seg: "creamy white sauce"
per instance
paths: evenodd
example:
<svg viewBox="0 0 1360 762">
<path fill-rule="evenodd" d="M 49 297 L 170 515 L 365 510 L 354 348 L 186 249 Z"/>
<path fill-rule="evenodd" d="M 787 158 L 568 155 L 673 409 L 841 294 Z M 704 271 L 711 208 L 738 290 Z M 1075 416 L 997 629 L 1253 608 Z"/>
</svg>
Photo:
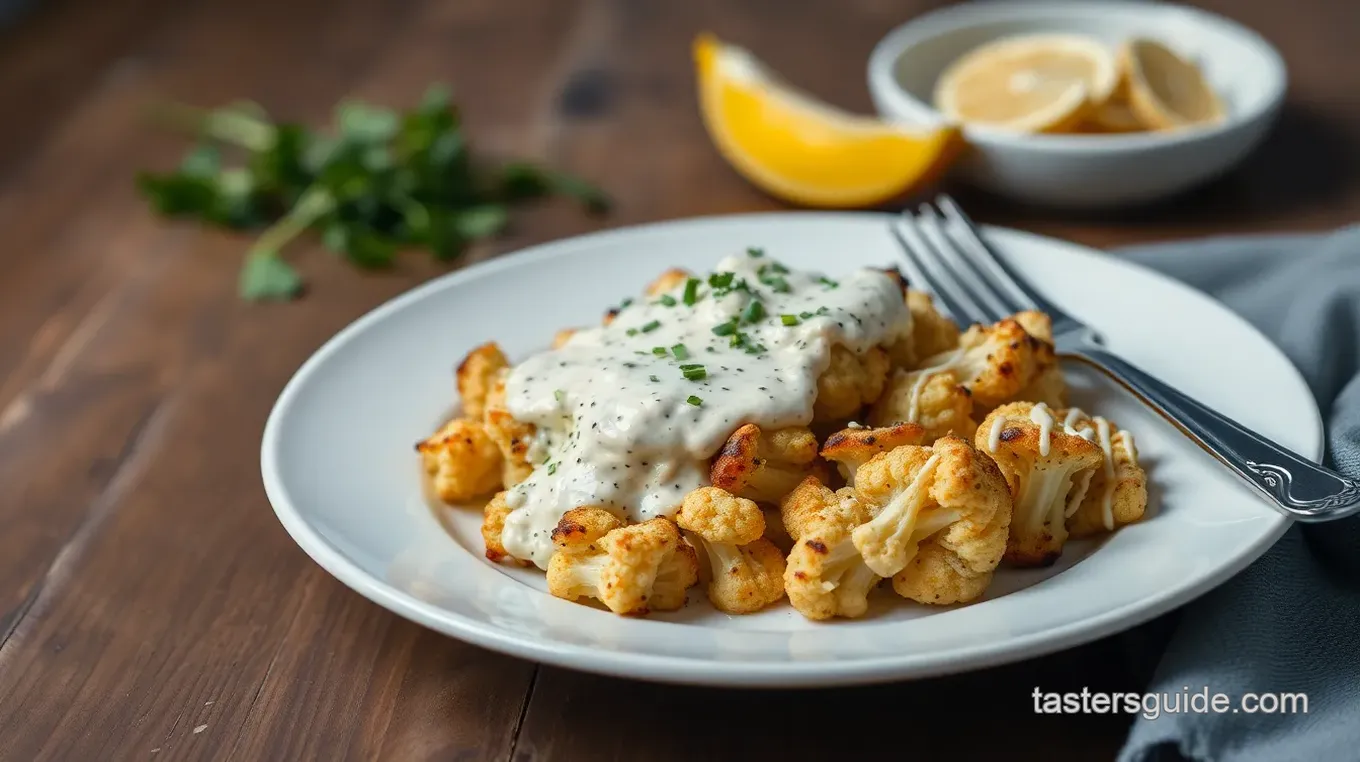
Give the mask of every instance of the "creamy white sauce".
<svg viewBox="0 0 1360 762">
<path fill-rule="evenodd" d="M 702 275 L 695 304 L 687 305 L 685 283 L 661 295 L 638 298 L 606 326 L 578 331 L 562 347 L 532 356 L 514 368 L 507 381 L 507 407 L 515 419 L 537 425 L 534 472 L 506 496 L 511 508 L 501 540 L 509 553 L 546 567 L 554 549 L 549 535 L 565 510 L 586 505 L 606 506 L 634 522 L 674 513 L 687 493 L 708 483 L 708 462 L 734 430 L 748 422 L 769 429 L 810 424 L 819 375 L 828 367 L 831 347 L 842 344 L 857 354 L 910 333 L 911 320 L 897 281 L 880 271 L 864 268 L 832 283 L 813 273 L 784 270 L 772 258 L 736 255 L 720 261 L 715 272 L 733 274 L 726 290 Z M 733 347 L 733 336 L 714 333 L 716 326 L 733 325 L 745 344 Z M 686 378 L 681 366 L 703 366 L 703 378 Z M 763 317 L 749 321 L 752 301 L 762 304 Z M 744 281 L 748 289 L 731 288 Z"/>
<path fill-rule="evenodd" d="M 997 416 L 990 428 L 988 442 L 988 448 L 991 453 L 996 453 L 1000 443 L 1000 437 L 1006 422 L 1005 416 Z"/>
<path fill-rule="evenodd" d="M 1111 444 L 1111 433 L 1108 421 L 1102 417 L 1094 417 L 1094 421 L 1096 425 L 1098 434 L 1098 440 L 1104 456 L 1104 471 L 1105 481 L 1102 499 L 1102 513 L 1103 523 L 1107 531 L 1112 531 L 1114 527 L 1112 508 L 1113 493 L 1116 485 L 1113 455 Z"/>
<path fill-rule="evenodd" d="M 1052 430 L 1055 420 L 1046 404 L 1041 402 L 1034 405 L 1030 415 L 1030 420 L 1040 426 L 1040 432 L 1039 451 L 1041 456 L 1048 456 L 1051 448 L 1051 438 Z"/>
</svg>

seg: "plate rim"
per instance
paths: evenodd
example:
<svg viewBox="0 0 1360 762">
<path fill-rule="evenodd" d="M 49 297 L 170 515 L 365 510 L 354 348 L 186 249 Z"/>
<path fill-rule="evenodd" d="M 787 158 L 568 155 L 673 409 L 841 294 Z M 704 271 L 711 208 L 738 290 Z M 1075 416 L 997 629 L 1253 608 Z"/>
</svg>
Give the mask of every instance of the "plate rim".
<svg viewBox="0 0 1360 762">
<path fill-rule="evenodd" d="M 700 216 L 617 227 L 530 245 L 431 279 L 377 305 L 332 335 L 296 369 L 271 407 L 261 439 L 261 473 L 266 496 L 278 520 L 295 543 L 328 574 L 373 603 L 422 626 L 488 650 L 566 669 L 654 682 L 736 688 L 807 688 L 892 682 L 968 672 L 1050 654 L 1138 626 L 1215 589 L 1264 554 L 1294 522 L 1277 512 L 1265 517 L 1274 524 L 1254 542 L 1237 551 L 1235 557 L 1195 584 L 1149 600 L 1134 602 L 1094 617 L 984 645 L 969 645 L 912 659 L 913 654 L 852 661 L 786 662 L 725 661 L 596 649 L 562 642 L 527 637 L 420 600 L 367 573 L 313 528 L 287 495 L 278 461 L 282 422 L 309 376 L 353 337 L 411 303 L 480 275 L 571 254 L 572 249 L 597 245 L 614 237 L 652 233 L 683 227 L 783 221 L 797 219 L 828 222 L 893 218 L 889 212 L 841 211 L 774 211 Z M 1267 343 L 1308 396 L 1318 440 L 1303 456 L 1319 463 L 1325 450 L 1325 427 L 1317 401 L 1301 373 L 1278 346 L 1253 325 L 1208 294 L 1136 262 L 1118 258 L 1119 265 L 1143 271 L 1193 299 L 1207 301 Z M 1044 245 L 1057 245 L 1082 256 L 1110 256 L 1080 243 L 1001 226 L 983 225 L 983 234 L 1025 238 Z"/>
</svg>

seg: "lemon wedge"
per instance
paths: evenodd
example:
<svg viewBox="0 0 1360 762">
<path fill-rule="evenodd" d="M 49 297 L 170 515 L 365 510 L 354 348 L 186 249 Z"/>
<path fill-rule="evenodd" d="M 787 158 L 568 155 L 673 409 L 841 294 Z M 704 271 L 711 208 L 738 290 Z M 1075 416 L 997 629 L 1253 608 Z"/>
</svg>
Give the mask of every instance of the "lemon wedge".
<svg viewBox="0 0 1360 762">
<path fill-rule="evenodd" d="M 897 197 L 935 179 L 950 162 L 961 145 L 957 128 L 949 126 L 917 131 L 840 111 L 784 84 L 747 50 L 722 42 L 710 34 L 700 34 L 694 42 L 693 53 L 697 72 L 700 106 L 705 127 L 722 156 L 741 175 L 771 195 L 799 205 L 841 208 L 872 206 Z"/>
<path fill-rule="evenodd" d="M 1111 97 L 1119 78 L 1116 58 L 1100 41 L 1076 34 L 1037 34 L 1004 38 L 975 48 L 950 65 L 938 80 L 934 96 L 937 107 L 950 118 L 967 123 L 1026 133 L 1066 132 L 1074 129 Z"/>
<path fill-rule="evenodd" d="M 1168 129 L 1191 125 L 1217 122 L 1224 117 L 1224 109 L 1218 97 L 1195 64 L 1182 58 L 1162 44 L 1148 39 L 1133 39 L 1121 46 L 1119 54 L 1120 65 L 1127 72 L 1130 107 L 1140 120 L 1155 129 Z"/>
</svg>

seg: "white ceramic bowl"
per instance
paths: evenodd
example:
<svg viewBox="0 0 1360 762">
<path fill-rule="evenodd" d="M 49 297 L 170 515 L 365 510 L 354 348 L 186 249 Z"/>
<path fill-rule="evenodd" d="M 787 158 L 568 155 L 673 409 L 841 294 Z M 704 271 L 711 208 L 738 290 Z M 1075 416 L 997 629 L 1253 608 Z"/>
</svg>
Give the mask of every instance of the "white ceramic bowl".
<svg viewBox="0 0 1360 762">
<path fill-rule="evenodd" d="M 1221 16 L 1179 5 L 1121 1 L 1093 3 L 1056 0 L 970 2 L 925 14 L 891 32 L 873 51 L 868 66 L 869 88 L 882 117 L 911 125 L 941 124 L 946 118 L 932 106 L 932 93 L 940 73 L 962 54 L 993 39 L 1018 34 L 1042 32 L 1081 32 L 1115 45 L 1133 36 L 1150 37 L 1197 62 L 1228 108 L 1228 118 L 1217 125 L 1166 132 L 1113 135 L 1024 135 L 969 125 L 963 130 L 972 148 L 956 168 L 966 180 L 980 187 L 1025 202 L 1073 208 L 1094 208 L 1136 204 L 1160 199 L 1213 179 L 1233 167 L 1261 142 L 1276 118 L 1286 91 L 1286 68 L 1278 52 L 1258 34 Z"/>
</svg>

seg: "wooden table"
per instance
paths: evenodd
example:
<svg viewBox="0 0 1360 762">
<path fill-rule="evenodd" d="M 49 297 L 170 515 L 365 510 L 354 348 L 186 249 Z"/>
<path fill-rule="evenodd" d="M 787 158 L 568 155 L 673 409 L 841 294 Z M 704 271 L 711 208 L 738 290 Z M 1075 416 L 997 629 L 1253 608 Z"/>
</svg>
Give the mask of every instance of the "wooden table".
<svg viewBox="0 0 1360 762">
<path fill-rule="evenodd" d="M 793 81 L 845 107 L 868 110 L 862 64 L 876 38 L 933 3 L 909 0 L 642 2 L 638 0 L 70 0 L 47 3 L 0 37 L 0 681 L 0 757 L 6 760 L 289 759 L 630 760 L 854 758 L 901 740 L 902 754 L 948 743 L 951 758 L 1110 758 L 1122 742 L 1127 717 L 1034 716 L 1031 689 L 1138 689 L 1149 665 L 1124 661 L 1127 639 L 1159 639 L 1165 622 L 1044 659 L 948 679 L 832 692 L 759 693 L 645 685 L 540 667 L 455 642 L 388 614 L 324 574 L 287 537 L 267 505 L 258 476 L 258 442 L 267 410 L 293 370 L 328 336 L 376 304 L 438 273 L 422 256 L 410 257 L 393 276 L 361 276 L 315 249 L 299 256 L 314 292 L 296 305 L 251 307 L 233 293 L 243 240 L 155 220 L 132 191 L 133 171 L 172 163 L 183 145 L 145 128 L 138 111 L 155 96 L 213 104 L 247 96 L 288 117 L 318 121 L 336 99 L 351 93 L 396 105 L 410 104 L 432 79 L 453 82 L 476 139 L 486 148 L 542 158 L 601 181 L 620 202 L 603 224 L 558 205 L 527 211 L 515 233 L 468 261 L 600 226 L 778 207 L 734 176 L 711 148 L 695 111 L 688 43 L 704 27 L 748 45 Z M 1061 216 L 969 197 L 980 217 L 1099 245 L 1235 231 L 1326 228 L 1360 218 L 1360 69 L 1352 65 L 1358 12 L 1349 2 L 1211 2 L 1267 34 L 1281 47 L 1292 71 L 1291 102 L 1276 136 L 1245 168 L 1207 190 L 1155 209 L 1119 216 Z"/>
</svg>

